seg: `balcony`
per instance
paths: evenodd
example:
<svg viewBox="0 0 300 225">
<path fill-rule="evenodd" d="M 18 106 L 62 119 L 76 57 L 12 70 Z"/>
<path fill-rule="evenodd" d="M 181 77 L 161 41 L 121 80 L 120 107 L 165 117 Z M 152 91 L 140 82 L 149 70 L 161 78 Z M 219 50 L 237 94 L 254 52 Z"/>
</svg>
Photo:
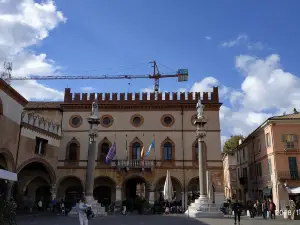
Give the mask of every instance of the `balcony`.
<svg viewBox="0 0 300 225">
<path fill-rule="evenodd" d="M 297 171 L 278 171 L 278 177 L 279 179 L 288 180 L 300 180 L 300 175 L 299 177 L 300 172 L 299 170 Z"/>
<path fill-rule="evenodd" d="M 114 166 L 119 169 L 152 169 L 154 168 L 156 164 L 155 160 L 143 160 L 145 161 L 137 160 L 115 160 L 115 164 Z"/>
</svg>

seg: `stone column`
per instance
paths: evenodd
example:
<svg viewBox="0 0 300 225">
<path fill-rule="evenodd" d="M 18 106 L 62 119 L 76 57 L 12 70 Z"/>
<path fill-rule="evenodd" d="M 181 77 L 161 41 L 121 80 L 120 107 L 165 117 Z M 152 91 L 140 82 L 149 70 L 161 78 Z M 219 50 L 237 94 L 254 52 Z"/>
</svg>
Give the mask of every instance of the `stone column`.
<svg viewBox="0 0 300 225">
<path fill-rule="evenodd" d="M 56 185 L 54 184 L 51 185 L 51 190 L 50 190 L 52 197 L 51 195 L 52 198 L 53 199 L 51 200 L 56 199 Z"/>
<path fill-rule="evenodd" d="M 10 200 L 11 196 L 12 196 L 13 182 L 14 181 L 7 181 L 6 186 L 6 197 L 5 195 L 6 200 Z"/>
<path fill-rule="evenodd" d="M 188 192 L 186 189 L 186 192 L 182 192 L 182 207 L 185 208 L 186 208 L 186 207 L 188 204 Z"/>
<path fill-rule="evenodd" d="M 96 141 L 91 139 L 90 140 L 88 152 L 88 159 L 86 175 L 85 194 L 87 199 L 90 200 L 94 200 L 93 196 L 94 182 L 95 161 L 96 153 Z"/>
<path fill-rule="evenodd" d="M 122 205 L 122 186 L 118 185 L 116 187 L 116 202 L 115 200 L 116 205 Z"/>
<path fill-rule="evenodd" d="M 152 184 L 149 188 L 149 203 L 150 205 L 154 205 L 155 201 L 155 189 L 153 185 Z"/>
<path fill-rule="evenodd" d="M 198 138 L 198 148 L 199 166 L 199 184 L 200 198 L 207 198 L 207 190 L 206 173 L 206 168 L 204 154 L 204 142 L 199 136 Z"/>
</svg>

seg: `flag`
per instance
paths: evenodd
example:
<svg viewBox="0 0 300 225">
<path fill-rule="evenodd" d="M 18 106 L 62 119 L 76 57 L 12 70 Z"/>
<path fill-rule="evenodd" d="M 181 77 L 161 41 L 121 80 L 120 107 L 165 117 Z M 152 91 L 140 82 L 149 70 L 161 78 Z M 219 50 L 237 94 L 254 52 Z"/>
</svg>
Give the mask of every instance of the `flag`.
<svg viewBox="0 0 300 225">
<path fill-rule="evenodd" d="M 148 150 L 145 155 L 147 157 L 149 154 L 151 150 L 155 148 L 155 141 L 153 140 L 148 149 Z"/>
<path fill-rule="evenodd" d="M 110 149 L 107 155 L 105 160 L 106 164 L 110 164 L 114 157 L 115 157 L 116 153 L 116 142 L 114 142 L 114 143 Z"/>
<path fill-rule="evenodd" d="M 145 155 L 145 152 L 144 147 L 143 145 L 140 155 L 140 159 L 143 160 Z"/>
</svg>

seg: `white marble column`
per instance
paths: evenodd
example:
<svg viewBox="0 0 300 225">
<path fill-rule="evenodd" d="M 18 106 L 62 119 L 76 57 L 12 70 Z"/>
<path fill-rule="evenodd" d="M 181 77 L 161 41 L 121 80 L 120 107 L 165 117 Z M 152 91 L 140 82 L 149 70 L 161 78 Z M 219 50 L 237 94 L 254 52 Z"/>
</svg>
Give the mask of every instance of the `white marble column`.
<svg viewBox="0 0 300 225">
<path fill-rule="evenodd" d="M 55 199 L 56 199 L 56 185 L 54 184 L 51 185 L 51 191 L 50 189 L 51 195 L 52 200 Z"/>
<path fill-rule="evenodd" d="M 118 185 L 116 187 L 116 204 L 122 204 L 122 186 Z"/>
<path fill-rule="evenodd" d="M 154 193 L 155 189 L 152 185 L 149 187 L 149 203 L 150 205 L 154 205 L 155 201 L 155 191 Z"/>
<path fill-rule="evenodd" d="M 182 192 L 182 207 L 185 208 L 187 207 L 188 203 L 188 191 L 184 192 Z"/>
</svg>

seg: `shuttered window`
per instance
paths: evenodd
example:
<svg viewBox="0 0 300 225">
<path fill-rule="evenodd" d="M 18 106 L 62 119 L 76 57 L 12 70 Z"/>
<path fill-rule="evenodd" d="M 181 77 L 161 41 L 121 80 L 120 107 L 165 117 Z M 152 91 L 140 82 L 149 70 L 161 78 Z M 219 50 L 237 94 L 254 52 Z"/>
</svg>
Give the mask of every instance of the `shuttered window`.
<svg viewBox="0 0 300 225">
<path fill-rule="evenodd" d="M 298 143 L 298 139 L 297 135 L 293 134 L 283 134 L 282 137 L 282 142 L 284 143 L 285 147 L 285 149 L 294 149 L 296 148 Z"/>
<path fill-rule="evenodd" d="M 288 157 L 289 168 L 290 172 L 291 179 L 298 179 L 299 177 L 297 164 L 297 160 L 296 157 Z"/>
</svg>

